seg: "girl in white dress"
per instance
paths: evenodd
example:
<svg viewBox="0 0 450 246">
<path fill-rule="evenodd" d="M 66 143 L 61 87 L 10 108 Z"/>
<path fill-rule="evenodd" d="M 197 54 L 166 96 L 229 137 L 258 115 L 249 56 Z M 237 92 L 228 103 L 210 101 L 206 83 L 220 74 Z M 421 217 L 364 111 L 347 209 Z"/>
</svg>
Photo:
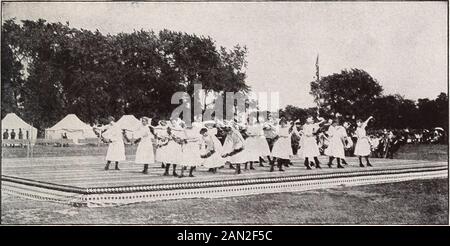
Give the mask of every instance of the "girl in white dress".
<svg viewBox="0 0 450 246">
<path fill-rule="evenodd" d="M 220 155 L 220 150 L 217 145 L 217 144 L 214 140 L 212 134 L 210 134 L 207 128 L 203 128 L 199 131 L 202 136 L 201 143 L 201 149 L 200 153 L 201 153 L 200 157 L 202 158 L 202 165 L 209 169 L 212 173 L 216 173 L 217 172 L 217 168 L 223 165 L 223 161 Z"/>
<path fill-rule="evenodd" d="M 115 161 L 115 170 L 119 170 L 119 161 L 123 161 L 126 159 L 125 152 L 125 148 L 123 139 L 124 137 L 124 133 L 114 121 L 114 119 L 111 115 L 108 119 L 110 123 L 105 127 L 105 131 L 102 135 L 103 137 L 109 144 L 106 156 L 107 163 L 104 169 L 109 171 L 109 166 L 111 162 Z"/>
<path fill-rule="evenodd" d="M 328 133 L 330 141 L 329 145 L 325 153 L 327 155 L 330 157 L 328 165 L 331 169 L 333 159 L 336 158 L 337 162 L 337 167 L 340 168 L 344 168 L 341 164 L 341 160 L 345 159 L 345 143 L 348 137 L 347 135 L 346 128 L 348 128 L 348 123 L 346 122 L 341 126 L 339 123 L 339 119 L 336 119 L 330 127 L 329 126 Z"/>
<path fill-rule="evenodd" d="M 227 127 L 226 132 L 227 130 L 227 136 L 229 143 L 230 141 L 231 148 L 223 151 L 225 153 L 221 156 L 224 158 L 230 157 L 229 160 L 231 164 L 235 164 L 236 168 L 236 174 L 240 174 L 241 172 L 241 164 L 245 163 L 246 162 L 244 152 L 245 147 L 244 140 L 238 129 L 238 127 L 235 123 L 232 127 Z"/>
<path fill-rule="evenodd" d="M 304 164 L 307 168 L 307 169 L 311 169 L 311 167 L 309 163 L 309 160 L 314 159 L 316 168 L 321 168 L 320 163 L 317 157 L 320 156 L 319 148 L 318 148 L 315 134 L 319 130 L 320 126 L 319 125 L 324 122 L 324 118 L 320 118 L 320 121 L 316 123 L 315 124 L 313 118 L 314 117 L 310 116 L 306 119 L 306 123 L 303 127 L 303 143 L 302 141 L 303 146 L 302 147 L 303 151 L 301 152 L 303 156 L 301 156 L 305 159 Z"/>
<path fill-rule="evenodd" d="M 247 161 L 250 163 L 250 169 L 253 170 L 253 162 L 259 161 L 259 166 L 265 167 L 262 163 L 263 158 L 267 156 L 270 160 L 270 149 L 264 134 L 263 125 L 257 122 L 252 125 L 247 126 L 246 132 L 248 136 L 245 140 L 245 153 Z M 247 162 L 246 164 L 246 170 L 247 168 Z"/>
<path fill-rule="evenodd" d="M 185 143 L 182 147 L 182 160 L 183 160 L 180 178 L 184 177 L 184 172 L 189 166 L 190 168 L 189 173 L 189 177 L 194 177 L 193 174 L 194 169 L 201 164 L 202 161 L 200 156 L 201 138 L 202 137 L 199 132 L 200 131 L 199 127 L 193 126 L 186 126 L 184 130 L 184 135 Z"/>
<path fill-rule="evenodd" d="M 220 141 L 217 137 L 218 131 L 217 127 L 218 127 L 219 122 L 213 121 L 206 121 L 202 123 L 207 130 L 208 134 L 211 138 L 214 144 L 214 150 L 216 154 L 218 155 L 214 157 L 217 158 L 214 162 L 211 160 L 206 162 L 206 166 L 204 167 L 207 167 L 209 172 L 216 173 L 217 169 L 218 168 L 223 166 L 225 162 L 225 160 L 221 157 L 223 150 L 223 149 L 222 145 Z M 206 151 L 205 148 L 204 151 Z"/>
<path fill-rule="evenodd" d="M 363 123 L 361 119 L 357 120 L 357 127 L 356 131 L 357 141 L 355 148 L 354 155 L 359 157 L 359 161 L 360 167 L 364 167 L 363 163 L 362 162 L 362 157 L 365 157 L 367 164 L 367 166 L 371 167 L 372 166 L 370 162 L 369 161 L 369 156 L 371 152 L 371 148 L 370 139 L 367 137 L 365 128 L 369 122 L 373 117 L 371 116 L 365 121 Z"/>
<path fill-rule="evenodd" d="M 179 125 L 177 121 L 173 119 L 168 125 L 167 131 L 168 137 L 168 142 L 165 148 L 166 155 L 165 164 L 166 171 L 164 175 L 168 176 L 167 175 L 171 165 L 173 166 L 172 175 L 176 177 L 178 176 L 176 170 L 177 164 L 182 164 L 182 146 L 185 140 L 181 137 L 184 133 L 184 129 Z"/>
<path fill-rule="evenodd" d="M 293 153 L 291 146 L 291 134 L 297 134 L 300 138 L 300 136 L 295 126 L 292 128 L 292 132 L 289 132 L 290 127 L 287 123 L 285 119 L 281 119 L 278 127 L 277 128 L 277 136 L 272 150 L 272 154 L 273 158 L 277 161 L 277 164 L 279 171 L 285 171 L 282 169 L 282 165 L 289 161 L 290 157 Z M 274 172 L 274 164 L 271 164 L 270 172 Z"/>
<path fill-rule="evenodd" d="M 156 128 L 157 143 L 156 156 L 156 160 L 157 162 L 161 162 L 163 166 L 165 169 L 164 176 L 168 176 L 169 174 L 170 162 L 171 160 L 170 155 L 171 153 L 169 152 L 167 147 L 170 141 L 172 141 L 170 134 L 169 136 L 170 129 L 167 125 L 167 121 L 161 120 Z"/>
<path fill-rule="evenodd" d="M 136 153 L 135 163 L 140 164 L 144 164 L 144 169 L 141 173 L 148 174 L 148 170 L 149 164 L 154 164 L 155 162 L 154 148 L 153 146 L 154 136 L 150 129 L 149 118 L 143 116 L 141 119 L 142 126 L 134 133 L 134 137 L 136 138 L 135 143 L 139 142 Z"/>
</svg>

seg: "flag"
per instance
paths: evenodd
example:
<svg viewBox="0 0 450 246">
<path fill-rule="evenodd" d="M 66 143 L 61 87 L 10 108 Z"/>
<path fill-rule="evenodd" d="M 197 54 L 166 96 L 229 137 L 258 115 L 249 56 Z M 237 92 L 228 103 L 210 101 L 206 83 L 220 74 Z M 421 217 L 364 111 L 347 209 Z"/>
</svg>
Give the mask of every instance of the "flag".
<svg viewBox="0 0 450 246">
<path fill-rule="evenodd" d="M 317 55 L 316 62 L 315 67 L 316 65 L 316 80 L 318 83 L 320 79 L 319 74 L 319 55 Z M 318 107 L 317 108 L 317 117 L 319 117 L 320 113 L 319 108 L 320 110 L 320 93 L 318 96 L 317 103 Z"/>
<path fill-rule="evenodd" d="M 317 55 L 316 62 L 315 67 L 316 65 L 316 79 L 318 82 L 320 78 L 319 75 L 319 55 Z"/>
</svg>

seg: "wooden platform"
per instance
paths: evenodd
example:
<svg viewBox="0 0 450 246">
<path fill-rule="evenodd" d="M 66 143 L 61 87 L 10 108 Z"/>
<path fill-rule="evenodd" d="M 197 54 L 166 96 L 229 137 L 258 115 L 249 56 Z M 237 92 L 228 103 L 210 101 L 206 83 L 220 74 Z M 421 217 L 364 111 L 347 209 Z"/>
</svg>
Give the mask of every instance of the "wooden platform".
<svg viewBox="0 0 450 246">
<path fill-rule="evenodd" d="M 324 164 L 328 161 L 325 157 L 321 158 L 322 169 L 307 170 L 302 164 L 302 160 L 294 160 L 294 166 L 286 168 L 285 172 L 269 172 L 269 167 L 259 167 L 255 165 L 256 170 L 243 170 L 243 174 L 237 175 L 227 167 L 220 170 L 215 174 L 209 173 L 206 169 L 201 167 L 194 173 L 195 177 L 189 177 L 179 178 L 171 176 L 161 176 L 164 170 L 158 165 L 152 166 L 147 175 L 141 174 L 142 166 L 133 163 L 134 156 L 128 156 L 129 160 L 120 164 L 121 171 L 111 170 L 105 172 L 103 157 L 93 156 L 80 157 L 24 158 L 2 159 L 2 191 L 12 194 L 35 199 L 66 203 L 77 206 L 112 206 L 146 201 L 204 197 L 209 198 L 283 192 L 291 192 L 322 188 L 335 187 L 341 185 L 359 185 L 443 177 L 448 177 L 448 163 L 408 160 L 372 159 L 373 167 L 360 168 L 357 159 L 351 157 L 346 161 L 350 164 L 343 169 L 329 168 Z"/>
</svg>

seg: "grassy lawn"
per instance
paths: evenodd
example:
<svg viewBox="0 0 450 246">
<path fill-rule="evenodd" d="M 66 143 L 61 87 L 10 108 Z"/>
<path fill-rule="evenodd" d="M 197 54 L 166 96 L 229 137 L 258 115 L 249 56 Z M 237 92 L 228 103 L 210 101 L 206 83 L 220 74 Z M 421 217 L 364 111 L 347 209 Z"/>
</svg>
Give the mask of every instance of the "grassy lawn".
<svg viewBox="0 0 450 246">
<path fill-rule="evenodd" d="M 142 203 L 117 207 L 99 208 L 74 208 L 66 205 L 29 200 L 2 194 L 2 207 L 1 216 L 3 224 L 448 224 L 448 179 L 435 179 L 351 187 L 343 187 L 331 189 L 302 192 L 273 194 L 213 199 L 190 199 Z"/>
<path fill-rule="evenodd" d="M 103 144 L 99 146 L 87 145 L 72 145 L 68 147 L 57 147 L 51 146 L 35 145 L 33 153 L 33 157 L 54 157 L 77 156 L 105 156 L 107 152 L 108 146 Z M 23 158 L 27 157 L 27 149 L 18 147 L 2 147 L 2 158 Z M 126 145 L 125 151 L 127 155 L 134 155 L 137 149 L 137 145 Z"/>
<path fill-rule="evenodd" d="M 394 156 L 395 159 L 407 159 L 419 160 L 442 161 L 448 161 L 448 145 L 430 144 L 409 144 L 402 146 L 399 150 Z"/>
<path fill-rule="evenodd" d="M 75 156 L 101 156 L 106 155 L 108 146 L 104 144 L 99 146 L 89 145 L 72 145 L 68 147 L 60 147 L 37 145 L 34 148 L 33 157 L 52 157 Z M 409 144 L 401 147 L 398 152 L 394 156 L 395 159 L 412 159 L 419 160 L 442 161 L 448 161 L 448 145 L 414 144 Z M 26 148 L 21 148 L 17 147 L 13 148 L 9 147 L 2 147 L 2 158 L 23 158 L 27 156 L 27 152 Z M 126 145 L 126 155 L 134 155 L 137 147 L 136 145 Z"/>
</svg>

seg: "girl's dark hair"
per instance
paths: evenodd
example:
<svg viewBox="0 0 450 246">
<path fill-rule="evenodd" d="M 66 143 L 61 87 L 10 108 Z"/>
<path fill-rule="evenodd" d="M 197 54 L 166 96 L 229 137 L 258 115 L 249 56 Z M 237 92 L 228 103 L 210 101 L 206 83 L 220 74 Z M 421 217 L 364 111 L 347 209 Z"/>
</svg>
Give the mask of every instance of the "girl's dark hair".
<svg viewBox="0 0 450 246">
<path fill-rule="evenodd" d="M 151 133 L 155 136 L 156 136 L 155 131 L 153 127 L 154 126 L 148 126 L 150 130 Z"/>
<path fill-rule="evenodd" d="M 203 128 L 200 130 L 200 134 L 202 134 L 202 135 L 209 130 L 206 129 L 208 128 Z"/>
</svg>

